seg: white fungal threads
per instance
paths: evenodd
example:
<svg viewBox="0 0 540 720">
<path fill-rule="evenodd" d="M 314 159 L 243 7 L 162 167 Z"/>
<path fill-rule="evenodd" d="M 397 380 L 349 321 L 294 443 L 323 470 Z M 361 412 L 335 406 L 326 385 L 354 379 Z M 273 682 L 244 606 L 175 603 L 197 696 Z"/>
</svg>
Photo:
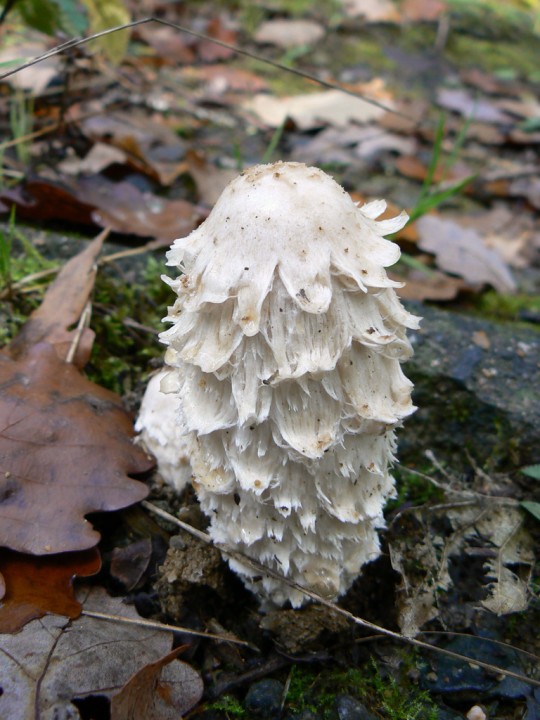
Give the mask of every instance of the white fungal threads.
<svg viewBox="0 0 540 720">
<path fill-rule="evenodd" d="M 336 598 L 348 589 L 364 564 L 380 555 L 377 529 L 383 526 L 382 506 L 395 489 L 389 470 L 395 448 L 394 427 L 414 410 L 410 397 L 412 384 L 403 374 L 399 363 L 412 353 L 404 329 L 418 327 L 418 319 L 402 308 L 384 268 L 398 261 L 399 247 L 382 237 L 403 227 L 406 215 L 376 223 L 386 204 L 381 200 L 358 208 L 346 192 L 321 170 L 296 163 L 278 163 L 249 169 L 226 188 L 207 220 L 187 237 L 176 241 L 167 255 L 169 265 L 179 268 L 183 274 L 169 283 L 179 296 L 166 319 L 173 325 L 160 336 L 168 346 L 165 358 L 170 369 L 160 389 L 173 392 L 178 405 L 177 424 L 193 443 L 191 462 L 200 505 L 210 519 L 210 533 L 215 541 L 231 546 L 327 598 Z M 255 577 L 253 571 L 233 560 L 230 565 L 265 603 L 301 605 L 307 597 L 274 579 Z"/>
</svg>

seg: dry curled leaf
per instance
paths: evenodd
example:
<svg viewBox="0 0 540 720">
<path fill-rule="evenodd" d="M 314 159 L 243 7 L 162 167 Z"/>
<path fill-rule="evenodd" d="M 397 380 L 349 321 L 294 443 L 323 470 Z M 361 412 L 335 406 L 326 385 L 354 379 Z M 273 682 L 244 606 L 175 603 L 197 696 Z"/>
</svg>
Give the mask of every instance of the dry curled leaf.
<svg viewBox="0 0 540 720">
<path fill-rule="evenodd" d="M 111 698 L 111 720 L 178 720 L 199 702 L 203 693 L 203 683 L 198 673 L 189 664 L 177 660 L 178 655 L 186 648 L 184 646 L 175 649 L 157 661 L 144 666 L 129 680 L 119 693 Z"/>
<path fill-rule="evenodd" d="M 94 285 L 96 274 L 96 262 L 108 231 L 104 231 L 79 253 L 68 261 L 49 288 L 41 304 L 30 316 L 19 333 L 6 350 L 12 359 L 17 359 L 35 344 L 46 341 L 55 347 L 58 356 L 62 359 L 66 358 L 75 336 L 75 331 L 68 329 L 76 324 L 87 302 Z M 73 364 L 82 369 L 89 359 L 95 334 L 86 327 L 83 334 L 78 341 Z"/>
<path fill-rule="evenodd" d="M 352 121 L 359 123 L 366 123 L 377 119 L 384 114 L 383 110 L 358 97 L 352 97 L 344 94 L 338 90 L 328 90 L 309 94 L 278 98 L 264 94 L 258 94 L 243 104 L 244 109 L 255 114 L 270 127 L 278 127 L 288 118 L 292 119 L 300 130 L 309 130 L 329 124 L 341 127 Z"/>
<path fill-rule="evenodd" d="M 79 717 L 74 701 L 96 695 L 110 698 L 121 689 L 138 670 L 164 656 L 171 648 L 171 633 L 89 617 L 84 615 L 74 622 L 56 615 L 50 615 L 30 623 L 18 634 L 0 636 L 0 674 L 3 692 L 0 696 L 0 719 L 26 720 Z M 120 598 L 111 598 L 100 588 L 94 588 L 83 602 L 84 609 L 136 619 L 138 615 L 133 608 L 124 604 Z M 196 673 L 192 670 L 189 676 L 193 688 L 200 687 L 200 679 L 195 678 Z"/>
<path fill-rule="evenodd" d="M 104 115 L 95 115 L 82 121 L 81 126 L 86 136 L 95 141 L 105 142 L 124 152 L 129 164 L 159 181 L 163 185 L 170 185 L 186 168 L 184 161 L 185 145 L 178 135 L 156 117 L 132 111 L 128 113 L 117 112 Z"/>
<path fill-rule="evenodd" d="M 30 621 L 50 613 L 62 615 L 72 619 L 79 617 L 82 607 L 75 597 L 72 583 L 75 576 L 86 577 L 96 574 L 101 568 L 100 552 L 95 548 L 79 552 L 37 557 L 0 548 L 0 571 L 5 581 L 5 593 L 0 602 L 0 634 L 17 632 Z"/>
<path fill-rule="evenodd" d="M 0 191 L 0 203 L 5 211 L 14 205 L 17 210 L 17 217 L 36 221 L 59 220 L 102 227 L 109 227 L 115 232 L 155 238 L 168 245 L 176 238 L 190 233 L 202 218 L 200 210 L 189 202 L 182 200 L 169 200 L 149 192 L 142 192 L 127 181 L 115 183 L 100 175 L 95 175 L 84 178 L 64 178 L 62 182 L 39 178 L 32 179 L 23 186 Z"/>
<path fill-rule="evenodd" d="M 420 508 L 405 516 L 400 517 L 393 529 L 389 544 L 392 566 L 401 575 L 401 585 L 398 595 L 398 620 L 402 633 L 413 638 L 425 623 L 439 615 L 439 602 L 441 595 L 452 587 L 458 564 L 469 564 L 477 558 L 482 561 L 482 569 L 467 576 L 468 587 L 465 591 L 456 581 L 456 591 L 481 597 L 480 604 L 486 609 L 498 615 L 526 610 L 530 596 L 528 585 L 534 561 L 532 538 L 525 529 L 523 511 L 511 504 L 498 504 L 498 498 L 455 504 L 454 508 L 445 505 L 429 508 Z"/>
<path fill-rule="evenodd" d="M 435 255 L 438 267 L 442 270 L 458 275 L 474 286 L 489 284 L 501 292 L 513 292 L 515 288 L 515 282 L 509 269 L 500 255 L 493 249 L 487 247 L 479 233 L 473 229 L 463 227 L 454 221 L 430 215 L 426 215 L 417 220 L 416 225 L 419 234 L 418 247 Z"/>
</svg>

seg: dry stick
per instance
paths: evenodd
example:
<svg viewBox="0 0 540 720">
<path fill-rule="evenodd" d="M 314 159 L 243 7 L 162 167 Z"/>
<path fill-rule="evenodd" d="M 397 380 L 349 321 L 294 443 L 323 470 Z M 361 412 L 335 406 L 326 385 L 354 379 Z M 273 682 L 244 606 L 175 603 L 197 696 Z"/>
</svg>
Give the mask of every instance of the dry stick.
<svg viewBox="0 0 540 720">
<path fill-rule="evenodd" d="M 407 637 L 399 633 L 358 617 L 317 594 L 243 554 L 213 541 L 207 533 L 200 531 L 147 501 L 142 501 L 142 506 L 156 515 L 176 525 L 205 543 L 214 546 L 227 555 L 259 572 L 267 575 L 299 591 L 319 603 L 359 625 L 403 643 L 441 654 L 466 663 L 471 663 L 497 674 L 502 674 L 519 680 L 540 688 L 540 681 L 525 676 L 519 673 L 504 669 L 489 663 L 457 653 L 447 649 L 439 648 L 417 639 Z"/>
<path fill-rule="evenodd" d="M 54 48 L 24 63 L 19 66 L 0 75 L 0 81 L 22 70 L 49 58 L 98 38 L 123 30 L 154 22 L 177 30 L 200 39 L 209 41 L 219 46 L 241 55 L 254 59 L 281 70 L 314 82 L 326 88 L 338 90 L 342 92 L 388 112 L 395 114 L 417 123 L 417 119 L 405 113 L 396 110 L 376 100 L 366 97 L 359 93 L 296 68 L 292 68 L 278 62 L 196 31 L 181 25 L 152 16 L 101 31 L 85 38 L 76 38 L 69 40 Z"/>
<path fill-rule="evenodd" d="M 88 301 L 85 306 L 80 316 L 78 324 L 72 341 L 69 348 L 65 361 L 67 363 L 72 363 L 76 354 L 83 332 L 89 326 L 92 312 L 92 305 L 91 301 Z"/>
<path fill-rule="evenodd" d="M 131 618 L 83 609 L 81 614 L 85 616 L 97 619 L 102 619 L 125 624 L 129 624 L 146 627 L 162 631 L 174 632 L 226 642 L 248 647 L 258 652 L 258 649 L 249 642 L 237 639 L 233 637 L 193 630 L 179 626 L 172 625 L 148 620 L 141 618 Z"/>
</svg>

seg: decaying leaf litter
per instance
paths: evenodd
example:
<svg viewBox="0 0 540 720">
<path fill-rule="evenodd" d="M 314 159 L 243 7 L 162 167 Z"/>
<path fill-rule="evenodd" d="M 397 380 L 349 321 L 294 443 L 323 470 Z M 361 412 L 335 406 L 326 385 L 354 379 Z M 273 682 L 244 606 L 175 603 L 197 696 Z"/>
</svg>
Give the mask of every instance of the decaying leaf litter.
<svg viewBox="0 0 540 720">
<path fill-rule="evenodd" d="M 463 243 L 452 252 L 446 245 L 443 249 L 451 255 L 447 261 L 430 245 L 422 248 L 422 242 L 433 243 L 433 234 L 421 234 L 421 225 L 409 226 L 401 243 L 411 261 L 395 270 L 401 274 L 411 274 L 410 288 L 417 288 L 417 297 L 450 300 L 457 298 L 461 308 L 486 308 L 485 298 L 500 297 L 496 313 L 513 318 L 517 316 L 534 320 L 538 312 L 533 295 L 538 292 L 538 281 L 534 273 L 538 249 L 538 224 L 535 209 L 536 164 L 535 157 L 537 139 L 534 121 L 538 114 L 534 80 L 525 62 L 508 82 L 501 68 L 485 68 L 483 73 L 474 66 L 458 70 L 457 76 L 463 87 L 460 95 L 451 87 L 456 78 L 444 78 L 450 87 L 440 87 L 426 98 L 411 97 L 410 76 L 405 78 L 406 93 L 393 77 L 391 69 L 381 69 L 383 57 L 398 58 L 397 67 L 406 66 L 399 54 L 406 51 L 399 43 L 389 43 L 384 33 L 412 34 L 415 25 L 403 27 L 399 23 L 422 20 L 422 12 L 430 14 L 431 25 L 422 25 L 422 30 L 436 43 L 438 34 L 444 34 L 444 19 L 449 18 L 457 27 L 447 38 L 444 52 L 451 56 L 454 39 L 468 36 L 460 25 L 462 20 L 441 3 L 418 3 L 406 2 L 397 15 L 394 7 L 386 8 L 390 15 L 373 17 L 354 17 L 355 5 L 350 3 L 341 10 L 343 17 L 331 31 L 319 11 L 304 9 L 305 18 L 323 29 L 328 43 L 337 36 L 345 45 L 356 39 L 356 34 L 377 35 L 375 44 L 384 49 L 378 60 L 370 56 L 375 68 L 369 67 L 358 47 L 352 64 L 338 67 L 332 80 L 347 83 L 348 88 L 364 94 L 371 93 L 374 98 L 403 112 L 409 119 L 390 113 L 375 113 L 367 106 L 364 112 L 351 110 L 346 123 L 332 114 L 336 99 L 332 94 L 328 98 L 329 106 L 324 106 L 325 99 L 311 98 L 317 88 L 302 80 L 284 88 L 283 71 L 272 75 L 260 65 L 239 65 L 232 52 L 223 48 L 213 51 L 211 43 L 186 39 L 172 28 L 162 28 L 153 35 L 148 24 L 136 30 L 131 45 L 152 46 L 156 52 L 153 60 L 146 52 L 137 56 L 138 62 L 123 63 L 121 72 L 108 68 L 109 75 L 103 76 L 103 64 L 92 67 L 101 57 L 82 54 L 79 71 L 95 79 L 94 84 L 83 77 L 82 88 L 74 91 L 79 96 L 67 100 L 68 109 L 64 111 L 65 128 L 78 131 L 76 139 L 64 134 L 54 100 L 34 101 L 34 116 L 45 125 L 57 125 L 54 131 L 26 144 L 37 159 L 32 161 L 32 173 L 26 182 L 27 168 L 14 149 L 21 145 L 19 134 L 15 145 L 5 151 L 6 179 L 2 193 L 2 203 L 8 208 L 15 202 L 17 209 L 17 228 L 25 214 L 37 222 L 65 220 L 84 226 L 112 226 L 116 233 L 124 233 L 127 238 L 142 227 L 139 233 L 168 245 L 174 237 L 185 234 L 203 218 L 219 191 L 219 179 L 225 184 L 241 163 L 248 165 L 261 160 L 274 135 L 279 144 L 271 158 L 287 157 L 316 164 L 332 164 L 333 171 L 353 191 L 361 193 L 364 200 L 380 196 L 391 197 L 397 207 L 413 208 L 418 199 L 419 185 L 402 181 L 400 173 L 420 180 L 429 179 L 424 194 L 428 198 L 467 177 L 475 175 L 465 187 L 463 197 L 449 196 L 446 204 L 434 207 L 433 220 L 428 214 L 420 220 L 447 224 L 445 230 L 462 240 L 458 227 L 472 227 L 477 236 L 472 247 Z M 520 590 L 510 593 L 510 602 L 524 596 L 521 587 L 530 601 L 530 558 L 523 545 L 519 555 L 512 549 L 515 534 L 503 541 L 504 548 L 499 549 L 486 529 L 492 507 L 483 507 L 478 498 L 458 498 L 452 495 L 446 499 L 458 507 L 429 513 L 427 523 L 435 525 L 432 530 L 420 534 L 428 545 L 424 554 L 425 568 L 414 554 L 403 559 L 406 574 L 401 579 L 409 598 L 422 591 L 423 584 L 435 571 L 441 581 L 427 614 L 438 615 L 429 627 L 448 629 L 464 629 L 471 635 L 483 635 L 488 629 L 496 637 L 510 639 L 497 626 L 496 618 L 475 608 L 491 600 L 500 611 L 504 604 L 504 592 L 510 585 Z M 194 587 L 191 602 L 188 591 L 175 599 L 172 590 L 177 580 L 185 587 L 181 579 L 181 568 L 186 565 L 185 543 L 177 535 L 159 582 L 159 598 L 148 596 L 148 589 L 157 586 L 151 577 L 163 560 L 163 547 L 154 549 L 154 556 L 141 572 L 142 590 L 132 592 L 132 598 L 140 608 L 143 596 L 147 597 L 144 613 L 157 616 L 161 605 L 167 609 L 169 619 L 180 620 L 202 604 L 197 624 L 202 623 L 208 629 L 222 625 L 224 629 L 258 642 L 260 649 L 268 647 L 268 639 L 260 636 L 255 627 L 256 609 L 229 578 L 217 583 L 213 591 Z M 239 702 L 245 698 L 245 684 L 251 684 L 250 693 L 257 691 L 255 679 L 265 676 L 265 667 L 274 668 L 272 649 L 266 653 L 267 663 L 223 646 L 210 648 L 199 646 L 195 666 L 215 669 L 206 678 L 233 690 L 234 695 L 222 705 L 222 710 L 206 708 L 205 712 L 225 717 L 231 710 L 233 696 Z M 475 700 L 482 703 L 488 713 L 512 713 L 511 705 L 527 707 L 529 714 L 536 712 L 534 696 L 522 688 L 512 701 L 488 674 L 474 697 L 470 697 L 470 687 L 453 687 L 450 693 L 428 679 L 414 659 L 401 657 L 401 673 L 420 668 L 419 684 L 429 687 L 437 704 L 451 708 L 456 717 L 462 717 Z M 299 628 L 298 652 L 310 648 L 308 636 L 322 633 L 318 643 L 313 641 L 310 649 L 324 649 L 326 661 L 314 666 L 321 683 L 326 673 L 345 669 L 360 661 L 340 638 L 334 621 L 321 619 L 304 621 L 296 615 L 288 624 L 282 622 L 281 643 L 290 638 L 292 628 Z M 517 500 L 532 500 L 535 488 L 517 486 L 508 476 L 500 477 L 501 471 L 515 471 L 521 466 L 518 457 L 511 463 L 507 461 L 483 469 L 488 472 L 487 478 L 470 463 L 468 473 L 449 479 L 441 474 L 443 489 L 436 487 L 430 503 L 444 506 L 443 493 L 448 484 L 462 491 L 476 491 L 478 496 L 494 494 Z M 289 62 L 283 55 L 283 46 L 273 50 L 271 44 L 251 44 L 250 19 L 224 9 L 217 19 L 203 8 L 197 17 L 172 13 L 172 22 L 189 25 L 192 20 L 210 34 Z M 377 615 L 381 592 L 388 595 L 388 586 L 395 588 L 397 581 L 387 566 L 370 568 L 356 592 L 346 599 L 356 614 L 380 621 L 382 625 L 392 624 L 395 616 L 389 608 Z M 114 530 L 105 523 L 104 544 L 106 569 L 108 564 L 106 545 L 126 545 L 130 537 L 151 536 L 155 547 L 168 537 L 167 531 L 159 531 L 138 513 L 132 514 L 128 523 L 122 520 L 123 536 L 114 538 Z M 138 344 L 154 345 L 154 340 L 146 325 L 158 326 L 156 320 L 164 314 L 164 307 L 171 300 L 162 292 L 162 305 L 156 308 L 153 320 L 138 316 L 133 307 L 112 325 L 112 331 L 134 333 Z M 274 120 L 263 114 L 253 115 L 258 106 L 252 104 L 264 87 L 269 87 L 269 100 L 284 95 L 297 96 L 290 108 L 291 119 L 281 129 L 282 115 Z M 126 369 L 127 362 L 116 364 L 125 385 L 90 365 L 93 376 L 127 393 L 147 369 L 139 359 L 140 367 Z M 94 313 L 98 331 L 97 346 L 111 338 L 111 325 L 104 322 L 112 315 L 110 294 L 100 299 L 99 276 Z M 316 52 L 299 53 L 296 64 L 315 74 L 330 67 L 329 51 L 323 42 Z M 434 103 L 448 109 L 440 161 L 432 173 L 430 163 L 433 153 L 437 113 Z M 496 264 L 483 265 L 483 273 L 475 273 L 465 253 L 477 247 L 496 249 Z M 379 672 L 400 677 L 396 664 L 378 642 L 366 652 L 379 658 Z M 189 501 L 180 508 L 177 500 L 169 497 L 166 490 L 154 487 L 156 496 L 196 524 L 201 522 Z M 404 474 L 404 494 L 401 503 L 429 494 L 429 481 L 417 488 Z M 240 599 L 251 609 L 252 620 L 239 623 L 231 616 L 231 609 Z M 512 507 L 504 517 L 507 522 L 518 513 L 516 534 L 525 521 L 525 532 L 536 531 L 519 509 Z M 285 698 L 284 715 L 298 716 L 305 708 L 293 695 Z M 343 694 L 351 694 L 361 700 L 370 694 L 359 682 L 351 688 L 341 679 Z M 387 700 L 379 696 L 370 708 L 383 717 L 392 717 Z M 467 125 L 466 141 L 454 162 L 449 162 L 464 123 L 461 116 Z M 139 264 L 138 271 L 127 270 L 126 282 L 133 282 L 134 273 L 138 282 L 148 282 L 148 272 Z M 437 476 L 440 472 L 429 462 L 417 458 L 413 467 Z M 486 208 L 507 214 L 507 219 L 489 224 Z M 526 628 L 534 616 L 534 606 L 520 615 L 513 615 Z M 175 140 L 176 134 L 153 130 L 161 126 L 176 129 L 180 124 L 182 128 L 181 143 Z M 534 353 L 535 334 L 531 329 L 530 342 L 522 342 L 522 353 Z M 391 557 L 397 557 L 401 550 L 399 542 L 392 546 L 393 522 L 389 536 Z M 329 700 L 319 706 L 320 712 L 341 712 Z M 134 110 L 133 88 L 138 88 L 145 100 Z M 533 663 L 519 659 L 522 672 L 533 673 Z M 407 563 L 420 564 L 420 579 L 408 570 Z M 273 674 L 283 689 L 287 675 L 281 670 Z M 452 516 L 452 527 L 439 527 L 441 512 L 443 518 Z M 489 354 L 490 334 L 479 335 Z M 118 592 L 122 588 L 113 577 L 107 584 Z M 469 656 L 475 652 L 472 639 L 464 648 Z M 452 610 L 461 604 L 466 610 L 460 618 Z M 283 12 L 293 31 L 299 33 L 299 27 Z M 414 529 L 406 527 L 405 536 L 418 537 Z M 450 561 L 444 567 L 440 554 L 443 549 Z M 431 565 L 426 554 L 435 553 L 436 566 Z M 414 123 L 414 117 L 425 119 L 430 114 L 430 122 Z M 275 619 L 266 625 L 277 629 L 281 621 Z M 407 507 L 398 504 L 392 511 L 398 514 Z M 517 642 L 521 632 L 516 628 L 512 641 Z M 158 264 L 153 264 L 156 279 L 161 270 Z M 126 107 L 133 118 L 133 123 L 127 123 Z M 66 158 L 58 165 L 57 156 L 60 151 Z M 403 716 L 411 716 L 414 710 L 401 710 Z M 12 183 L 17 178 L 23 179 L 22 187 Z M 494 287 L 496 292 L 483 290 L 487 284 Z M 431 706 L 423 705 L 423 712 L 426 717 Z M 115 260 L 115 268 L 129 261 Z M 318 696 L 315 682 L 313 694 L 315 704 Z M 409 52 L 406 59 L 412 63 L 414 53 Z M 20 300 L 15 296 L 11 307 L 16 307 Z M 468 510 L 460 510 L 460 503 L 466 502 Z M 419 76 L 428 81 L 429 70 Z M 39 187 L 42 195 L 34 195 L 32 191 Z M 474 566 L 476 576 L 465 570 Z M 475 531 L 463 530 L 472 523 Z M 92 125 L 91 117 L 102 118 Z M 185 202 L 182 209 L 173 202 Z M 159 357 L 160 350 L 155 348 L 154 357 Z M 57 248 L 53 248 L 51 255 L 56 258 Z M 501 51 L 507 46 L 500 39 Z M 441 287 L 448 288 L 441 298 Z M 295 118 L 298 106 L 302 114 Z M 11 126 L 8 133 L 16 135 Z M 181 225 L 174 226 L 177 217 Z M 117 114 L 116 103 L 122 111 Z M 443 593 L 445 583 L 449 592 Z"/>
</svg>

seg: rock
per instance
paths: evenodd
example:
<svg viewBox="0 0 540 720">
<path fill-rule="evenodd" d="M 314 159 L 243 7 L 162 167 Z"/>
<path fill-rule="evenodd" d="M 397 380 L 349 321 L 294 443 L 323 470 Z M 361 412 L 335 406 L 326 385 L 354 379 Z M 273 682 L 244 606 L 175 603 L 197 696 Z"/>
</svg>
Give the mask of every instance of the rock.
<svg viewBox="0 0 540 720">
<path fill-rule="evenodd" d="M 538 462 L 538 446 L 540 439 L 540 333 L 514 324 L 503 324 L 440 310 L 414 303 L 407 303 L 408 310 L 424 317 L 420 330 L 410 335 L 416 354 L 406 365 L 406 373 L 415 383 L 414 400 L 419 409 L 405 424 L 400 433 L 400 458 L 403 462 L 419 460 L 422 450 L 429 449 L 453 471 L 459 472 L 470 468 L 470 463 L 463 449 L 467 449 L 478 463 L 498 471 L 513 470 L 522 465 Z"/>
<path fill-rule="evenodd" d="M 323 720 L 321 715 L 310 710 L 306 709 L 297 714 L 298 713 L 291 714 L 287 714 L 284 718 L 284 720 Z"/>
<path fill-rule="evenodd" d="M 463 715 L 455 713 L 455 712 L 450 710 L 446 708 L 437 708 L 437 720 L 462 720 Z"/>
<path fill-rule="evenodd" d="M 262 718 L 273 718 L 278 716 L 282 702 L 284 689 L 284 685 L 280 681 L 272 679 L 266 679 L 253 683 L 250 687 L 244 700 L 245 708 Z"/>
<path fill-rule="evenodd" d="M 500 698 L 511 699 L 526 698 L 531 695 L 532 689 L 528 684 L 517 679 L 506 677 L 498 678 L 474 663 L 475 659 L 494 664 L 504 669 L 524 674 L 524 670 L 520 664 L 520 657 L 518 652 L 511 648 L 495 645 L 487 640 L 474 636 L 459 636 L 446 645 L 446 649 L 471 658 L 471 663 L 464 663 L 449 656 L 439 655 L 433 657 L 429 665 L 424 665 L 421 669 L 421 685 L 430 692 L 443 696 L 453 695 L 456 699 L 475 702 L 479 698 Z"/>
<path fill-rule="evenodd" d="M 336 697 L 335 706 L 338 720 L 376 720 L 376 717 L 371 713 L 366 708 L 360 701 L 349 695 L 344 694 Z"/>
</svg>

